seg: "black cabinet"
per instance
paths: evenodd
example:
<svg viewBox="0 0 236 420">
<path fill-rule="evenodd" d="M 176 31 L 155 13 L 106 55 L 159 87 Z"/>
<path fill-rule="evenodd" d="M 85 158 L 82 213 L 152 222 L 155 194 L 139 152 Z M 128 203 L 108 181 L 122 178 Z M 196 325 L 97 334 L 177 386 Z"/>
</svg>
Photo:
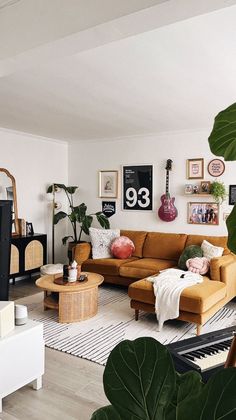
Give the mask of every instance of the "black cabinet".
<svg viewBox="0 0 236 420">
<path fill-rule="evenodd" d="M 35 272 L 38 272 L 41 266 L 47 263 L 47 234 L 39 234 L 37 233 L 33 235 L 23 236 L 16 235 L 12 236 L 11 243 L 11 254 L 10 273 L 9 277 L 14 279 L 19 276 L 29 275 Z"/>
</svg>

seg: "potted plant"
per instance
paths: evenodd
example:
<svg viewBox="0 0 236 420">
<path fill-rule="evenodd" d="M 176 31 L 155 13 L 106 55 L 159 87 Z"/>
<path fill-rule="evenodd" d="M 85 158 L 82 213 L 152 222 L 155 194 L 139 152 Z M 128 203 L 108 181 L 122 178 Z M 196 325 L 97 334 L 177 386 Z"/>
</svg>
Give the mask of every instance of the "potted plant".
<svg viewBox="0 0 236 420">
<path fill-rule="evenodd" d="M 230 106 L 224 110 L 219 113 L 215 118 L 214 125 L 211 133 L 208 139 L 209 145 L 212 153 L 218 156 L 223 157 L 225 161 L 236 161 L 236 102 Z M 236 207 L 235 203 L 233 209 L 228 217 L 226 222 L 228 233 L 228 248 L 236 255 Z"/>
<path fill-rule="evenodd" d="M 104 391 L 111 405 L 98 409 L 92 416 L 91 420 L 129 420 L 133 419 L 146 420 L 195 420 L 204 419 L 208 420 L 233 419 L 236 413 L 236 368 L 223 369 L 211 376 L 207 384 L 203 384 L 201 376 L 197 371 L 190 371 L 180 375 L 175 371 L 171 355 L 166 347 L 151 337 L 142 337 L 133 341 L 125 340 L 118 344 L 111 352 L 106 365 L 103 377 Z"/>
<path fill-rule="evenodd" d="M 221 205 L 226 198 L 227 196 L 226 188 L 223 182 L 219 181 L 215 180 L 217 181 L 213 181 L 210 186 L 210 194 L 214 195 L 213 196 L 213 197 L 217 203 L 221 203 Z"/>
<path fill-rule="evenodd" d="M 110 227 L 109 221 L 105 215 L 100 211 L 95 213 L 87 214 L 87 207 L 84 202 L 79 205 L 74 205 L 74 195 L 78 187 L 76 186 L 66 186 L 63 184 L 53 184 L 48 187 L 47 193 L 52 193 L 55 188 L 59 188 L 63 190 L 67 196 L 69 207 L 69 212 L 60 211 L 55 214 L 53 220 L 54 224 L 57 224 L 61 219 L 67 218 L 70 222 L 72 229 L 73 234 L 62 238 L 62 243 L 65 245 L 70 237 L 72 240 L 72 244 L 75 244 L 81 242 L 81 238 L 82 232 L 88 235 L 89 233 L 89 229 L 91 226 L 93 221 L 93 217 L 95 216 L 101 227 L 107 229 Z"/>
</svg>

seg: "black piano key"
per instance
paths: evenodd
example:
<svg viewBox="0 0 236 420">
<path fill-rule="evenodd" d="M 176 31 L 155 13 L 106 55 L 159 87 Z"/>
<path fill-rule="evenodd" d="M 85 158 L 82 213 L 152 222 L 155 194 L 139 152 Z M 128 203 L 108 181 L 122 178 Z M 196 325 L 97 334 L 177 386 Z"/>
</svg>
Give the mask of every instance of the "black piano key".
<svg viewBox="0 0 236 420">
<path fill-rule="evenodd" d="M 189 360 L 194 362 L 196 359 L 195 357 L 189 354 L 184 354 L 183 357 L 187 358 Z"/>
</svg>

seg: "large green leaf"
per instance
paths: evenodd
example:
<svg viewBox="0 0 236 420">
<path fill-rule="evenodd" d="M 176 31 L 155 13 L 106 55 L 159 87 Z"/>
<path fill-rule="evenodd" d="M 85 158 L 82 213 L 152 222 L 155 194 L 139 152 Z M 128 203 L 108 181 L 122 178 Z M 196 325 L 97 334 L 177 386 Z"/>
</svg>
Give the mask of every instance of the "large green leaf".
<svg viewBox="0 0 236 420">
<path fill-rule="evenodd" d="M 75 206 L 74 208 L 74 212 L 76 215 L 76 220 L 80 223 L 82 222 L 86 214 L 87 209 L 87 205 L 86 207 L 85 203 L 81 203 L 79 206 Z"/>
<path fill-rule="evenodd" d="M 236 368 L 229 368 L 227 369 L 223 369 L 211 377 L 207 384 L 204 387 L 200 395 L 196 395 L 191 398 L 185 400 L 178 408 L 178 413 L 177 420 L 236 420 Z"/>
<path fill-rule="evenodd" d="M 236 160 L 236 102 L 224 110 L 219 113 L 215 118 L 214 126 L 208 140 L 209 142 L 210 148 L 213 154 L 224 157 L 224 161 L 231 161 Z"/>
<path fill-rule="evenodd" d="M 70 186 L 66 187 L 67 192 L 71 194 L 74 194 L 75 192 L 78 188 L 78 186 Z"/>
<path fill-rule="evenodd" d="M 94 412 L 91 418 L 91 420 L 122 420 L 121 418 L 113 406 L 109 405 L 110 406 L 106 406 L 99 409 Z"/>
<path fill-rule="evenodd" d="M 110 223 L 107 217 L 101 212 L 99 212 L 95 213 L 96 216 L 98 221 L 102 228 L 109 229 L 110 227 Z"/>
<path fill-rule="evenodd" d="M 197 395 L 202 390 L 203 386 L 202 378 L 199 372 L 192 371 L 182 374 L 177 374 L 176 388 L 172 400 L 170 404 L 167 408 L 165 412 L 165 420 L 176 420 L 179 408 L 181 404 L 185 402 L 185 400 L 189 398 L 190 395 Z"/>
<path fill-rule="evenodd" d="M 93 221 L 93 217 L 90 215 L 86 216 L 85 216 L 82 222 L 81 227 L 84 233 L 88 235 L 89 233 L 89 228 L 90 228 Z"/>
<path fill-rule="evenodd" d="M 61 211 L 59 212 L 54 215 L 54 220 L 53 218 L 54 224 L 56 224 L 61 220 L 67 217 L 68 216 L 65 212 Z"/>
<path fill-rule="evenodd" d="M 167 349 L 153 338 L 147 337 L 143 337 L 132 341 L 126 340 L 117 345 L 112 351 L 109 357 L 104 373 L 104 389 L 107 397 L 119 414 L 123 420 L 164 420 L 164 408 L 170 403 L 175 389 L 175 383 L 176 377 L 171 357 Z"/>
<path fill-rule="evenodd" d="M 228 241 L 227 245 L 230 250 L 235 254 L 236 254 L 236 204 L 234 204 L 234 206 L 230 214 L 227 218 L 226 222 L 228 233 Z"/>
</svg>

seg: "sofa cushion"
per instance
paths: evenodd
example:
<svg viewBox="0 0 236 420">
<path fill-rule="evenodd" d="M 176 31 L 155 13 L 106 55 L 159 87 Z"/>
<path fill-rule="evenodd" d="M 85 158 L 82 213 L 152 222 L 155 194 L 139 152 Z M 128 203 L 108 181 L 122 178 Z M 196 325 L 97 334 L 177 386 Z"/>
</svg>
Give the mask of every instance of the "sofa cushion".
<svg viewBox="0 0 236 420">
<path fill-rule="evenodd" d="M 226 296 L 226 286 L 221 282 L 208 280 L 207 276 L 203 278 L 203 283 L 194 285 L 183 290 L 180 297 L 180 310 L 195 313 L 203 313 L 205 312 Z M 155 296 L 153 290 L 153 285 L 149 280 L 143 279 L 133 283 L 129 286 L 128 293 L 129 297 L 134 300 L 146 303 L 155 305 Z"/>
<path fill-rule="evenodd" d="M 188 235 L 186 243 L 186 246 L 192 245 L 196 245 L 201 246 L 201 245 L 204 239 L 205 240 L 211 243 L 212 245 L 220 247 L 223 247 L 224 249 L 223 255 L 226 255 L 230 253 L 230 251 L 227 247 L 227 240 L 228 240 L 227 236 L 215 236 L 195 235 Z"/>
<path fill-rule="evenodd" d="M 187 235 L 185 234 L 163 233 L 157 232 L 149 232 L 146 237 L 143 249 L 143 257 L 152 258 L 157 258 L 170 260 L 174 260 L 178 261 L 179 258 L 185 246 Z"/>
<path fill-rule="evenodd" d="M 149 258 L 144 258 L 133 261 L 121 265 L 119 270 L 120 276 L 133 278 L 137 279 L 138 278 L 143 278 L 157 273 L 161 270 L 176 266 L 176 261 L 174 260 L 165 260 Z"/>
<path fill-rule="evenodd" d="M 119 269 L 122 264 L 135 260 L 135 258 L 131 257 L 133 258 L 125 259 L 106 258 L 100 259 L 94 259 L 96 260 L 90 259 L 86 260 L 82 265 L 82 271 L 94 272 L 103 275 L 113 275 L 118 276 L 119 274 Z"/>
<path fill-rule="evenodd" d="M 135 251 L 133 252 L 133 256 L 141 258 L 143 255 L 143 246 L 147 233 L 148 232 L 142 231 L 123 230 L 121 230 L 120 233 L 121 236 L 126 236 L 133 242 L 135 247 Z"/>
<path fill-rule="evenodd" d="M 186 264 L 187 260 L 198 257 L 202 258 L 203 254 L 202 248 L 196 245 L 190 245 L 184 249 L 179 259 L 178 263 L 178 267 L 182 270 L 186 270 L 188 269 Z"/>
<path fill-rule="evenodd" d="M 120 230 L 118 229 L 103 229 L 91 228 L 90 226 L 89 230 L 89 234 L 91 239 L 92 249 L 92 255 L 93 259 L 109 258 L 113 257 L 112 256 L 110 248 L 113 240 L 118 237 L 120 236 Z"/>
</svg>

